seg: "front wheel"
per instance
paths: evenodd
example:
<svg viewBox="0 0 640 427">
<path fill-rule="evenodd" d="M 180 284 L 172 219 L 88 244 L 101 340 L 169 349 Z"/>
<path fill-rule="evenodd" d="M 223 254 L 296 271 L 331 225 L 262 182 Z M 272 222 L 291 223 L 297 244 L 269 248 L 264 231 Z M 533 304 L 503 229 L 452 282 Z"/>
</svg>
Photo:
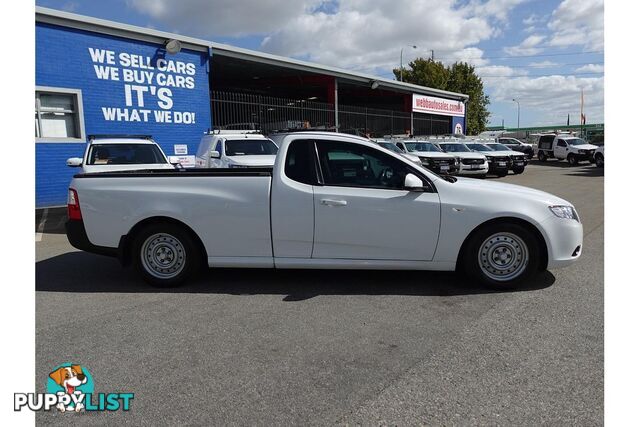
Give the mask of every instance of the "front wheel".
<svg viewBox="0 0 640 427">
<path fill-rule="evenodd" d="M 486 285 L 496 288 L 513 288 L 527 279 L 537 271 L 540 263 L 539 243 L 531 232 L 519 224 L 508 223 L 506 224 L 494 224 L 481 228 L 471 237 L 464 254 L 464 269 L 470 277 L 477 279 Z"/>
<path fill-rule="evenodd" d="M 145 281 L 156 287 L 173 287 L 181 284 L 199 270 L 201 259 L 198 248 L 190 234 L 181 227 L 173 224 L 159 223 L 146 226 L 134 237 L 132 255 L 135 268 Z"/>
<path fill-rule="evenodd" d="M 522 174 L 524 172 L 524 168 L 514 168 L 513 170 L 514 174 Z"/>
<path fill-rule="evenodd" d="M 569 165 L 574 166 L 578 165 L 578 160 L 576 156 L 572 154 L 569 154 L 567 158 Z"/>
<path fill-rule="evenodd" d="M 538 160 L 542 162 L 546 161 L 547 159 L 547 157 L 543 151 L 538 151 Z"/>
<path fill-rule="evenodd" d="M 603 168 L 604 166 L 604 159 L 603 155 L 602 155 L 598 153 L 598 154 L 595 155 L 595 165 L 598 167 Z"/>
</svg>

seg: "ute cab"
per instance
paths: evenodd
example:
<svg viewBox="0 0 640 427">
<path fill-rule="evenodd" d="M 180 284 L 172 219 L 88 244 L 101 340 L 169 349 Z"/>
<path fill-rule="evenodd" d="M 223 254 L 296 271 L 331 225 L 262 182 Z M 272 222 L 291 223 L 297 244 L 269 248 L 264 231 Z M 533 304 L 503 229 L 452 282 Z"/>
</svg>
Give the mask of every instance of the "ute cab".
<svg viewBox="0 0 640 427">
<path fill-rule="evenodd" d="M 204 134 L 196 154 L 196 167 L 203 168 L 256 168 L 273 167 L 278 150 L 278 146 L 272 140 L 253 130 L 245 131 L 222 131 L 218 130 Z"/>
<path fill-rule="evenodd" d="M 578 165 L 580 161 L 590 161 L 593 157 L 595 151 L 598 147 L 588 143 L 581 138 L 568 134 L 561 134 L 557 135 L 542 135 L 539 140 L 538 145 L 538 160 L 545 161 L 549 158 L 555 158 L 559 160 L 567 160 L 569 164 L 573 166 Z"/>
<path fill-rule="evenodd" d="M 167 158 L 159 146 L 150 136 L 144 135 L 90 135 L 83 158 L 69 158 L 66 162 L 67 166 L 80 168 L 82 173 L 91 173 L 115 171 L 122 171 L 152 169 L 174 169 L 179 162 L 178 158 L 172 157 Z"/>
<path fill-rule="evenodd" d="M 418 157 L 424 167 L 438 174 L 456 174 L 458 171 L 459 163 L 457 157 L 444 152 L 435 144 L 428 141 L 405 140 L 396 142 L 396 146 L 404 153 L 410 154 Z"/>
</svg>

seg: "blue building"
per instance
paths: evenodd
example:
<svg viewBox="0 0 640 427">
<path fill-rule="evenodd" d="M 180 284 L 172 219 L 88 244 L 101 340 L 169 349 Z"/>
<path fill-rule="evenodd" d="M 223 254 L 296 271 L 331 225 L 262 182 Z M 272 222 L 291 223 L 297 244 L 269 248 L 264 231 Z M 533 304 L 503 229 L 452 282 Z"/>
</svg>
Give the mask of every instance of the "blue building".
<svg viewBox="0 0 640 427">
<path fill-rule="evenodd" d="M 65 166 L 66 158 L 83 156 L 88 134 L 143 134 L 153 136 L 167 155 L 177 154 L 175 145 L 188 145 L 188 155 L 194 155 L 202 133 L 215 126 L 255 127 L 265 131 L 300 125 L 372 134 L 391 133 L 413 133 L 417 129 L 434 134 L 463 132 L 467 96 L 433 89 L 191 38 L 39 7 L 36 11 L 36 86 L 35 90 L 36 178 L 36 204 L 39 208 L 65 205 L 68 182 L 78 170 Z M 181 47 L 177 53 L 167 53 L 167 43 L 172 41 Z"/>
</svg>

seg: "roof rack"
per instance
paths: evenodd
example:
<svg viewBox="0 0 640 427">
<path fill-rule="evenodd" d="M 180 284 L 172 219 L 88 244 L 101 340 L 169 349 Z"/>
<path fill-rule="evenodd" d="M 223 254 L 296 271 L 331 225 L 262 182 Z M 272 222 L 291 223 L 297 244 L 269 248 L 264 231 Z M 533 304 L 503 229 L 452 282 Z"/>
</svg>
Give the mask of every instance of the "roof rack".
<svg viewBox="0 0 640 427">
<path fill-rule="evenodd" d="M 146 139 L 151 140 L 153 139 L 151 135 L 133 134 L 92 134 L 87 136 L 89 141 L 96 139 Z"/>
</svg>

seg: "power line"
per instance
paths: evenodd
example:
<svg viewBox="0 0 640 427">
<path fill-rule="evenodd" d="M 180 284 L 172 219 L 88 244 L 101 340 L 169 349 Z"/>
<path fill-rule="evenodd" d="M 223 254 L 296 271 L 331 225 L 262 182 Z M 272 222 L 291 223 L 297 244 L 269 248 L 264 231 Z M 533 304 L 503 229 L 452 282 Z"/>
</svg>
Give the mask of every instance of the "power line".
<svg viewBox="0 0 640 427">
<path fill-rule="evenodd" d="M 593 62 L 571 63 L 562 63 L 554 64 L 556 63 L 548 64 L 541 64 L 519 65 L 509 65 L 506 67 L 513 68 L 551 68 L 567 66 L 588 65 L 592 64 L 596 65 L 605 64 L 601 61 L 599 62 Z M 481 67 L 491 67 L 492 65 L 488 65 L 486 66 L 478 66 Z M 493 65 L 495 66 L 502 66 L 500 65 Z"/>
<path fill-rule="evenodd" d="M 478 60 L 485 59 L 509 59 L 524 58 L 543 57 L 566 56 L 576 55 L 597 54 L 603 54 L 605 51 L 584 51 L 580 52 L 574 52 L 552 53 L 545 54 L 527 55 L 512 55 L 510 56 L 484 57 L 454 58 L 436 58 L 439 60 L 445 60 L 464 61 L 476 59 Z"/>
<path fill-rule="evenodd" d="M 479 77 L 484 78 L 508 78 L 527 77 L 525 78 L 534 77 L 559 76 L 569 76 L 592 75 L 600 75 L 605 73 L 603 72 L 585 72 L 583 73 L 550 73 L 550 74 L 518 75 L 507 76 L 501 75 L 500 76 L 496 75 L 479 75 Z"/>
</svg>

